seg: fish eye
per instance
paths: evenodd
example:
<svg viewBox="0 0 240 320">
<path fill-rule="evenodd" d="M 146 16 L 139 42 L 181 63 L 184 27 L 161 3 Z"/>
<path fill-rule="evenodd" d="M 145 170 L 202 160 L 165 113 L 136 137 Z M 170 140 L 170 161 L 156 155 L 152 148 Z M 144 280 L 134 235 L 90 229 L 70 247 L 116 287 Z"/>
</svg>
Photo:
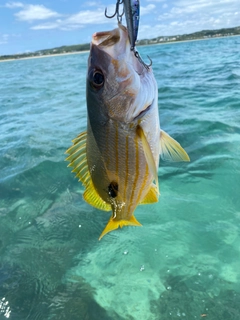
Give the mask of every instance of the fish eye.
<svg viewBox="0 0 240 320">
<path fill-rule="evenodd" d="M 99 70 L 93 70 L 90 75 L 90 81 L 92 82 L 92 86 L 96 89 L 101 89 L 104 84 L 104 77 L 103 73 Z"/>
</svg>

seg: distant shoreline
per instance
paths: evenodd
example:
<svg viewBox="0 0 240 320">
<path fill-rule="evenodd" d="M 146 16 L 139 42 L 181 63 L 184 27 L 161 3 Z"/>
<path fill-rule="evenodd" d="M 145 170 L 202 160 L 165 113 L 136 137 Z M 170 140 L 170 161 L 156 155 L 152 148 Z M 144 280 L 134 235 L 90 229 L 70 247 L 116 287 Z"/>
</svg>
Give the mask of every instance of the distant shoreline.
<svg viewBox="0 0 240 320">
<path fill-rule="evenodd" d="M 84 51 L 73 52 L 63 53 L 55 54 L 39 55 L 28 57 L 18 58 L 8 59 L 0 60 L 0 64 L 2 62 L 14 61 L 25 60 L 34 59 L 43 58 L 52 57 L 68 55 L 81 54 L 89 52 L 89 50 L 82 50 Z"/>
<path fill-rule="evenodd" d="M 175 41 L 170 41 L 154 43 L 144 44 L 139 45 L 136 47 L 143 47 L 151 45 L 155 46 L 156 45 L 166 45 L 183 43 L 190 42 L 201 41 L 225 38 L 236 37 L 240 37 L 240 35 L 238 34 L 236 35 L 224 36 L 205 38 L 194 39 Z M 52 57 L 68 55 L 81 54 L 83 54 L 89 52 L 89 50 L 84 50 L 80 51 L 72 52 L 53 54 L 39 55 L 29 57 L 17 58 L 7 59 L 1 60 L 0 58 L 0 63 L 3 62 L 14 61 L 25 60 L 43 58 Z"/>
<path fill-rule="evenodd" d="M 238 33 L 237 35 L 225 36 L 212 37 L 208 38 L 191 39 L 187 40 L 173 41 L 171 41 L 162 43 L 150 44 L 148 45 L 159 45 L 179 43 L 188 42 L 201 41 L 219 39 L 223 38 L 240 37 L 240 36 Z"/>
</svg>

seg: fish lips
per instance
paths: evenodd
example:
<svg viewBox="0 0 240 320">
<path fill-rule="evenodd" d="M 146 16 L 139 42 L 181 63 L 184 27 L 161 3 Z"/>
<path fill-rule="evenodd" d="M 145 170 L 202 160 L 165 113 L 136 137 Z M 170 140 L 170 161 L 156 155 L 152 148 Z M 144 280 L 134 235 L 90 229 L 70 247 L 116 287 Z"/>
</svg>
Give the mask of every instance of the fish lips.
<svg viewBox="0 0 240 320">
<path fill-rule="evenodd" d="M 97 46 L 102 50 L 108 53 L 111 57 L 116 59 L 118 56 L 126 52 L 128 45 L 130 50 L 130 45 L 128 36 L 128 32 L 126 28 L 126 27 L 119 23 L 119 27 L 110 31 L 97 32 L 93 34 L 92 39 L 92 45 L 96 45 Z"/>
</svg>

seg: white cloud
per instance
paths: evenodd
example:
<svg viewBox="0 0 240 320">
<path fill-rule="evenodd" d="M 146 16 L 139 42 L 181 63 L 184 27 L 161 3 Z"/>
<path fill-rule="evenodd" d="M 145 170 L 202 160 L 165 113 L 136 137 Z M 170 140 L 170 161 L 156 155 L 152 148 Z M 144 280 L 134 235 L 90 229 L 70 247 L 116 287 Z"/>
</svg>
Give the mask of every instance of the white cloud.
<svg viewBox="0 0 240 320">
<path fill-rule="evenodd" d="M 87 6 L 90 7 L 95 7 L 99 6 L 99 3 L 95 1 L 89 1 L 85 3 L 84 6 L 87 7 Z"/>
<path fill-rule="evenodd" d="M 15 8 L 24 7 L 24 4 L 20 2 L 8 2 L 10 3 L 6 3 L 5 7 L 10 8 L 10 9 Z"/>
<path fill-rule="evenodd" d="M 59 24 L 56 22 L 54 22 L 50 23 L 52 22 L 38 25 L 31 27 L 32 30 L 46 30 L 55 29 L 59 27 Z"/>
<path fill-rule="evenodd" d="M 217 0 L 219 1 L 207 0 L 175 0 L 172 2 L 164 0 L 146 0 L 147 5 L 140 8 L 140 18 L 139 39 L 148 38 L 153 38 L 162 35 L 174 35 L 199 31 L 205 29 L 228 27 L 239 25 L 240 17 L 239 0 Z M 105 6 L 101 4 L 100 0 L 91 0 L 82 4 L 86 8 L 74 14 L 66 14 L 62 15 L 42 5 L 24 4 L 21 2 L 7 2 L 5 6 L 11 9 L 19 9 L 15 14 L 16 18 L 20 21 L 32 22 L 31 30 L 48 30 L 52 29 L 67 30 L 72 30 L 81 29 L 92 26 L 98 26 L 103 24 L 116 25 L 116 17 L 113 19 L 107 19 L 104 14 Z M 107 12 L 110 16 L 115 12 L 115 8 L 114 0 L 113 4 L 107 6 Z"/>
<path fill-rule="evenodd" d="M 239 0 L 221 0 L 217 1 L 201 0 L 195 0 L 193 3 L 192 0 L 180 0 L 175 2 L 173 7 L 166 8 L 166 11 L 158 16 L 158 20 L 160 24 L 151 27 L 155 30 L 158 30 L 161 24 L 161 32 L 157 35 L 173 35 L 194 32 L 209 29 L 214 29 L 232 27 L 239 25 L 240 15 L 238 12 L 239 6 Z M 235 11 L 238 14 L 234 15 Z"/>
<path fill-rule="evenodd" d="M 199 14 L 206 13 L 210 14 L 210 10 L 212 14 L 217 14 L 225 12 L 227 10 L 231 10 L 234 8 L 238 8 L 239 6 L 239 0 L 221 0 L 217 1 L 201 0 L 196 0 L 193 2 L 189 0 L 181 0 L 177 2 L 175 2 L 175 6 L 172 8 L 170 13 L 173 15 L 180 14 L 195 14 L 193 13 Z"/>
<path fill-rule="evenodd" d="M 142 16 L 152 12 L 154 9 L 155 11 L 156 6 L 154 4 L 150 4 L 145 7 L 140 7 L 140 16 Z"/>
<path fill-rule="evenodd" d="M 102 10 L 94 10 L 96 11 L 85 10 L 69 16 L 64 19 L 57 19 L 56 21 L 37 25 L 34 26 L 30 29 L 37 30 L 50 29 L 71 30 L 83 28 L 84 26 L 93 24 L 97 25 L 101 24 L 112 23 L 111 19 L 106 19 L 105 15 L 103 14 Z"/>
<path fill-rule="evenodd" d="M 196 22 L 195 18 L 189 18 L 185 20 L 171 20 L 171 22 L 165 23 L 161 23 L 153 25 L 148 25 L 142 24 L 138 34 L 138 39 L 155 38 L 159 36 L 169 36 L 187 34 L 203 30 L 219 29 L 222 28 L 231 27 L 239 25 L 240 15 L 236 18 L 232 19 L 232 17 L 227 14 L 223 17 L 225 25 L 223 27 L 223 20 L 221 19 L 209 16 L 204 16 Z"/>
<path fill-rule="evenodd" d="M 0 34 L 0 45 L 5 44 L 9 43 L 8 42 L 9 35 L 7 34 Z"/>
<path fill-rule="evenodd" d="M 31 4 L 24 6 L 22 10 L 15 14 L 18 20 L 25 21 L 41 20 L 47 19 L 59 16 L 59 14 L 58 13 L 47 8 L 42 5 L 34 5 Z"/>
<path fill-rule="evenodd" d="M 104 13 L 105 7 L 99 6 L 96 6 L 100 9 L 90 10 L 83 10 L 75 14 L 69 15 L 62 15 L 57 12 L 47 8 L 42 5 L 24 4 L 20 2 L 9 2 L 4 6 L 11 9 L 16 8 L 22 8 L 19 12 L 15 13 L 15 17 L 20 21 L 33 22 L 39 20 L 49 20 L 48 22 L 42 23 L 31 27 L 32 30 L 45 30 L 50 29 L 71 30 L 83 28 L 84 26 L 94 24 L 98 25 L 101 24 L 111 23 L 114 22 L 110 19 L 106 19 Z M 109 5 L 108 8 L 110 13 L 115 11 L 115 5 Z M 96 2 L 92 1 L 88 2 L 88 6 L 96 5 Z M 147 11 L 151 9 L 153 5 L 147 6 Z M 55 19 L 58 17 L 63 17 L 63 19 Z"/>
<path fill-rule="evenodd" d="M 84 11 L 80 11 L 79 13 L 72 15 L 64 21 L 67 24 L 81 24 L 83 25 L 96 23 L 99 24 L 106 23 L 106 18 L 101 10 L 93 11 L 95 12 L 88 10 Z"/>
</svg>

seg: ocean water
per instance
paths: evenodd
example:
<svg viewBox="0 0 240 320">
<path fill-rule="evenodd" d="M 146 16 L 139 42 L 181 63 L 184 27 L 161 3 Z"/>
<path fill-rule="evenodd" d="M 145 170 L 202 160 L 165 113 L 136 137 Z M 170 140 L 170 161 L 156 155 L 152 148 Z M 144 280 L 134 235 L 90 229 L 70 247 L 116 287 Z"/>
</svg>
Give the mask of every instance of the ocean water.
<svg viewBox="0 0 240 320">
<path fill-rule="evenodd" d="M 214 320 L 240 320 L 240 313 L 240 37 L 218 39 L 143 47 L 138 48 L 145 62 L 150 55 L 159 89 L 159 107 L 161 127 L 182 144 L 191 159 L 191 163 L 168 163 L 161 161 L 158 170 L 161 196 L 157 204 L 139 206 L 135 213 L 143 228 L 126 227 L 110 233 L 98 242 L 98 238 L 111 214 L 93 208 L 82 200 L 83 188 L 68 168 L 64 153 L 71 144 L 71 140 L 86 128 L 85 81 L 88 53 L 28 60 L 11 61 L 0 63 L 0 319 L 33 320 L 86 320 L 191 320 L 204 318 Z"/>
</svg>

